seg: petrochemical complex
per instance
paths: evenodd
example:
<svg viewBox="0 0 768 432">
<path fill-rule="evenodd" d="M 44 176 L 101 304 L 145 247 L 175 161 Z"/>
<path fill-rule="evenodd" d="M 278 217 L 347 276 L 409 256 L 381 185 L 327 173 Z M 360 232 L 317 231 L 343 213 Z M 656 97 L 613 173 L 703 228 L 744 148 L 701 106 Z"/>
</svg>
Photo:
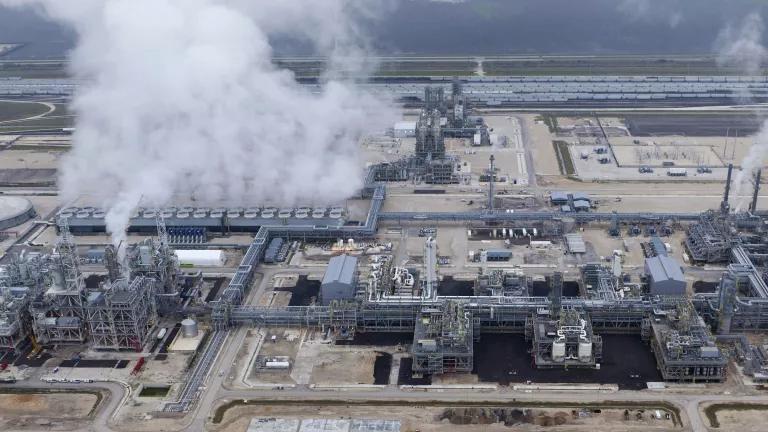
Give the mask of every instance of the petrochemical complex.
<svg viewBox="0 0 768 432">
<path fill-rule="evenodd" d="M 768 217 L 760 208 L 760 169 L 746 174 L 753 186 L 745 209 L 730 195 L 738 162 L 723 149 L 697 150 L 684 143 L 643 143 L 616 120 L 594 115 L 532 115 L 488 109 L 496 103 L 477 92 L 511 88 L 510 95 L 540 83 L 478 81 L 444 80 L 442 86 L 418 86 L 424 93 L 410 99 L 411 112 L 390 130 L 366 137 L 360 145 L 372 161 L 365 168 L 365 186 L 345 203 L 310 203 L 295 208 L 245 202 L 242 207 L 205 207 L 187 202 L 163 208 L 140 208 L 131 216 L 127 244 L 111 245 L 106 233 L 106 212 L 84 198 L 61 208 L 44 203 L 46 218 L 29 222 L 38 215 L 28 200 L 2 197 L 2 208 L 12 209 L 2 227 L 25 226 L 8 244 L 0 275 L 0 347 L 3 369 L 14 370 L 6 382 L 35 378 L 51 383 L 125 382 L 130 387 L 165 387 L 166 396 L 127 409 L 120 421 L 149 430 L 152 421 L 177 421 L 196 412 L 215 386 L 227 381 L 234 400 L 258 389 L 285 395 L 309 389 L 387 388 L 389 375 L 357 383 L 317 377 L 335 361 L 322 359 L 359 346 L 351 365 L 371 353 L 398 358 L 400 392 L 420 388 L 484 391 L 517 385 L 543 392 L 548 382 L 616 392 L 681 385 L 728 386 L 734 372 L 757 387 L 768 380 L 768 357 L 764 337 L 768 329 Z M 632 204 L 632 194 L 595 190 L 586 182 L 605 164 L 618 183 L 651 180 L 660 188 L 693 180 L 688 176 L 658 176 L 653 171 L 698 169 L 696 181 L 726 186 L 718 198 L 692 206 L 674 204 L 651 211 L 641 196 Z M 651 369 L 620 359 L 626 343 L 638 345 L 651 361 Z M 699 80 L 673 84 L 683 89 L 734 87 L 743 81 Z M 631 162 L 624 147 L 647 148 L 657 149 Z M 634 89 L 654 89 L 663 85 L 649 79 L 630 81 Z M 534 167 L 551 153 L 558 173 Z M 76 372 L 90 363 L 97 369 L 85 376 Z M 692 155 L 696 151 L 711 151 L 718 159 Z M 28 138 L 20 135 L 9 141 L 8 149 Z M 505 376 L 483 370 L 498 367 Z M 488 354 L 509 347 L 506 354 Z"/>
</svg>

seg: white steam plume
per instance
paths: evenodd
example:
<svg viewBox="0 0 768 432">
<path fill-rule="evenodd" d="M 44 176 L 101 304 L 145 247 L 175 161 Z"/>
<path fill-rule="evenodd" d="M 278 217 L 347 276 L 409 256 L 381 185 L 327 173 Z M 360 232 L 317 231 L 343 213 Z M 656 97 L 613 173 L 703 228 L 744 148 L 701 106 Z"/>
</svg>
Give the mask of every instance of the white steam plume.
<svg viewBox="0 0 768 432">
<path fill-rule="evenodd" d="M 361 186 L 362 168 L 357 154 L 359 136 L 366 131 L 380 129 L 395 119 L 390 106 L 361 91 L 351 83 L 326 79 L 316 94 L 295 82 L 293 74 L 273 67 L 270 37 L 287 36 L 312 43 L 318 51 L 345 61 L 344 69 L 360 71 L 367 63 L 354 61 L 366 48 L 359 42 L 361 33 L 350 16 L 372 17 L 379 2 L 364 0 L 281 0 L 277 1 L 215 0 L 0 0 L 1 5 L 34 6 L 52 19 L 71 26 L 78 33 L 78 43 L 71 55 L 72 75 L 85 80 L 72 104 L 78 116 L 72 151 L 63 163 L 60 184 L 64 200 L 83 194 L 97 195 L 108 209 L 107 226 L 116 244 L 122 240 L 131 214 L 139 204 L 160 206 L 182 197 L 208 202 L 255 204 L 267 201 L 279 205 L 338 202 L 352 195 Z"/>
<path fill-rule="evenodd" d="M 720 66 L 734 67 L 746 75 L 761 75 L 762 67 L 768 57 L 768 49 L 763 45 L 764 21 L 760 15 L 756 12 L 748 15 L 737 24 L 732 23 L 726 26 L 719 34 L 715 42 L 715 49 L 717 53 L 717 61 Z M 740 164 L 741 169 L 737 174 L 734 181 L 734 195 L 740 198 L 745 185 L 749 184 L 753 173 L 758 169 L 762 168 L 768 155 L 768 121 L 764 120 L 759 131 L 753 138 L 753 142 Z M 753 97 L 747 89 L 743 94 L 736 95 L 744 103 L 750 103 Z M 744 199 L 736 207 L 737 212 L 744 203 Z"/>
<path fill-rule="evenodd" d="M 762 41 L 764 30 L 764 23 L 762 17 L 756 12 L 748 15 L 737 25 L 732 23 L 727 25 L 719 34 L 715 42 L 715 48 L 717 52 L 717 61 L 720 66 L 737 66 L 743 73 L 751 75 L 759 75 L 762 65 L 768 56 L 768 51 L 763 45 Z"/>
<path fill-rule="evenodd" d="M 680 11 L 679 0 L 665 0 L 661 1 L 649 0 L 621 0 L 616 7 L 617 11 L 632 21 L 651 23 L 662 23 L 667 25 L 671 28 L 676 28 L 683 20 L 683 15 Z"/>
</svg>

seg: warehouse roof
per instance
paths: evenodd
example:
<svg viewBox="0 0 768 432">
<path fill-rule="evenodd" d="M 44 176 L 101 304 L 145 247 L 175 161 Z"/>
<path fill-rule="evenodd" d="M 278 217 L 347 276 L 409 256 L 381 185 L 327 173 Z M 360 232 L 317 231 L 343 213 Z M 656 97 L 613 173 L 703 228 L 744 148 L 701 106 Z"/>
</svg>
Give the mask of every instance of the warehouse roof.
<svg viewBox="0 0 768 432">
<path fill-rule="evenodd" d="M 681 267 L 677 261 L 667 256 L 658 256 L 646 259 L 646 268 L 652 281 L 656 282 L 668 280 L 672 280 L 686 282 Z"/>
<path fill-rule="evenodd" d="M 653 251 L 656 256 L 667 255 L 667 250 L 665 245 L 663 241 L 657 236 L 653 236 L 650 240 L 650 245 Z"/>
<path fill-rule="evenodd" d="M 569 194 L 574 201 L 581 200 L 591 202 L 591 197 L 587 194 L 583 192 L 578 192 L 556 191 L 552 191 L 550 194 L 550 200 L 554 202 L 565 202 L 569 200 Z"/>
<path fill-rule="evenodd" d="M 511 251 L 507 250 L 490 250 L 488 251 L 487 252 L 487 257 L 490 258 L 511 258 L 512 256 L 513 255 Z"/>
<path fill-rule="evenodd" d="M 354 284 L 354 278 L 357 267 L 357 258 L 349 255 L 341 255 L 331 258 L 322 281 L 322 284 L 333 283 L 337 282 L 349 284 Z"/>
<path fill-rule="evenodd" d="M 579 253 L 586 253 L 586 246 L 582 235 L 573 233 L 571 234 L 566 234 L 565 237 L 568 249 L 572 254 Z"/>
</svg>

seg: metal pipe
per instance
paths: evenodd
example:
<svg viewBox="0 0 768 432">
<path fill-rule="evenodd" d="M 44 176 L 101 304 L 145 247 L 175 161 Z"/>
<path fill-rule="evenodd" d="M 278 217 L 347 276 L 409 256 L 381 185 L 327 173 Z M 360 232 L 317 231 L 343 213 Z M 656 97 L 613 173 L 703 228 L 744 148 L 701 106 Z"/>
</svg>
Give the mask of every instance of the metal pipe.
<svg viewBox="0 0 768 432">
<path fill-rule="evenodd" d="M 724 194 L 723 200 L 721 204 L 721 213 L 728 213 L 730 208 L 729 205 L 729 197 L 732 175 L 733 165 L 732 163 L 728 165 L 727 177 Z"/>
<path fill-rule="evenodd" d="M 494 210 L 494 202 L 495 170 L 494 162 L 495 158 L 493 154 L 490 156 L 489 179 L 489 188 L 488 205 L 488 209 L 492 211 Z"/>
<path fill-rule="evenodd" d="M 757 202 L 759 194 L 760 185 L 761 177 L 761 168 L 756 171 L 754 182 L 754 189 L 752 201 L 750 207 L 750 213 L 754 213 L 757 208 Z"/>
</svg>

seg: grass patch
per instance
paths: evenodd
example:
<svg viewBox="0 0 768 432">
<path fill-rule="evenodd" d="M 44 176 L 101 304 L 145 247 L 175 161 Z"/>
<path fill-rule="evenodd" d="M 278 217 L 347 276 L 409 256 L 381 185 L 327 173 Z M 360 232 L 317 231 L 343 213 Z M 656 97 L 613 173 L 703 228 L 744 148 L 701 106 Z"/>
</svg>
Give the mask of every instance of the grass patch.
<svg viewBox="0 0 768 432">
<path fill-rule="evenodd" d="M 717 413 L 724 410 L 735 411 L 768 411 L 768 404 L 731 403 L 718 403 L 707 406 L 704 411 L 711 427 L 715 428 L 719 428 L 720 424 L 717 418 Z"/>
<path fill-rule="evenodd" d="M 679 409 L 671 403 L 660 401 L 637 402 L 627 401 L 579 402 L 552 402 L 530 401 L 513 401 L 508 403 L 487 401 L 458 402 L 448 401 L 374 400 L 367 401 L 363 400 L 356 401 L 342 400 L 281 400 L 277 399 L 251 400 L 236 399 L 220 406 L 214 411 L 212 423 L 217 424 L 221 423 L 226 412 L 231 409 L 242 406 L 357 406 L 394 406 L 411 407 L 415 405 L 429 407 L 448 408 L 452 407 L 517 408 L 561 408 L 610 409 L 645 409 L 649 410 L 656 409 L 669 413 L 673 422 L 676 427 L 683 427 Z"/>
<path fill-rule="evenodd" d="M 63 117 L 49 118 L 44 117 L 27 121 L 8 123 L 4 125 L 0 125 L 0 134 L 5 134 L 19 132 L 52 129 L 58 129 L 74 127 L 75 121 L 75 116 L 61 116 Z"/>
<path fill-rule="evenodd" d="M 561 174 L 569 176 L 575 175 L 575 168 L 568 146 L 567 142 L 563 141 L 555 140 L 553 144 L 559 167 Z"/>
<path fill-rule="evenodd" d="M 143 386 L 139 394 L 139 397 L 164 397 L 168 394 L 170 390 L 170 386 L 166 385 L 155 385 L 153 386 Z"/>
<path fill-rule="evenodd" d="M 551 114 L 543 114 L 541 117 L 542 121 L 546 124 L 548 128 L 550 133 L 557 133 L 559 129 L 559 125 L 558 122 L 557 117 Z"/>
<path fill-rule="evenodd" d="M 49 111 L 49 109 L 45 104 L 30 102 L 14 102 L 0 101 L 0 121 L 5 121 L 22 119 L 43 114 Z"/>
</svg>

